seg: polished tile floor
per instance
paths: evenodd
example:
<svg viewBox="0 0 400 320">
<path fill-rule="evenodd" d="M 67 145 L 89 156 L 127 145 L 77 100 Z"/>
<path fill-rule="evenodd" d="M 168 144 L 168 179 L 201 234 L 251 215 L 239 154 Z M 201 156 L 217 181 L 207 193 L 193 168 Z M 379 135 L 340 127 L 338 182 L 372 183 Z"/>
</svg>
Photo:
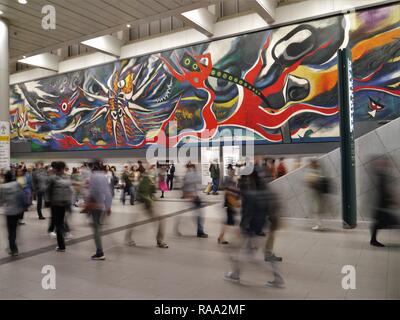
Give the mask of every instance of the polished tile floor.
<svg viewBox="0 0 400 320">
<path fill-rule="evenodd" d="M 9 258 L 4 250 L 7 246 L 4 219 L 0 219 L 0 248 L 0 299 L 400 299 L 400 234 L 398 230 L 382 231 L 378 238 L 388 246 L 384 248 L 369 247 L 369 233 L 367 224 L 361 224 L 356 230 L 342 230 L 339 220 L 326 223 L 327 230 L 323 232 L 310 231 L 311 222 L 307 220 L 284 219 L 276 239 L 276 253 L 284 258 L 279 265 L 286 282 L 286 289 L 274 289 L 265 287 L 266 282 L 273 278 L 268 264 L 264 262 L 261 249 L 266 238 L 258 237 L 258 254 L 251 260 L 244 261 L 240 284 L 223 281 L 223 275 L 229 268 L 230 245 L 217 245 L 217 238 L 224 215 L 220 196 L 205 196 L 207 207 L 203 208 L 206 218 L 206 231 L 210 236 L 207 240 L 195 237 L 194 213 L 191 204 L 180 200 L 178 194 L 169 194 L 165 200 L 156 202 L 156 212 L 165 217 L 167 227 L 166 242 L 170 245 L 169 250 L 155 247 L 156 222 L 148 222 L 141 204 L 123 206 L 115 199 L 112 216 L 105 220 L 103 242 L 107 261 L 91 261 L 90 256 L 95 252 L 88 218 L 76 210 L 70 219 L 73 236 L 65 253 L 55 252 L 56 242 L 46 234 L 48 221 L 38 221 L 34 209 L 26 215 L 26 225 L 19 228 L 19 244 L 21 255 L 17 258 Z M 342 290 L 342 268 L 346 265 L 354 265 L 356 272 L 356 290 Z M 56 290 L 46 290 L 42 289 L 42 268 L 46 265 L 54 266 L 56 271 Z M 135 248 L 124 245 L 124 236 L 128 225 L 134 225 L 134 238 L 138 244 Z M 180 218 L 182 236 L 173 235 L 173 224 Z M 234 235 L 229 233 L 226 240 L 233 239 Z"/>
</svg>

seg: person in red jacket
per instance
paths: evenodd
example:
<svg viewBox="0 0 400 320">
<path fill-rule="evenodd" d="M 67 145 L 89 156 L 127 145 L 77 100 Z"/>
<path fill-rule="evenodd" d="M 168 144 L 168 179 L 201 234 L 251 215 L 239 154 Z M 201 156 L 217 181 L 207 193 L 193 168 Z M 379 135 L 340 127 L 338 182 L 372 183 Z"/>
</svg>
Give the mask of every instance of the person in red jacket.
<svg viewBox="0 0 400 320">
<path fill-rule="evenodd" d="M 277 178 L 284 176 L 287 172 L 286 167 L 284 162 L 284 158 L 280 158 L 279 160 L 279 164 L 277 168 Z"/>
</svg>

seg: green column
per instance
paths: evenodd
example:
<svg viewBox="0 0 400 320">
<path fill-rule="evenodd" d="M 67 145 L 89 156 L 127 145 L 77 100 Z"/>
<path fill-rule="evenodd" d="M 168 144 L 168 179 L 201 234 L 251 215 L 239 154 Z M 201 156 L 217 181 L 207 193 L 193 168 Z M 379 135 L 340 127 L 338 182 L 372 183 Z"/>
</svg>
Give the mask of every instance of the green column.
<svg viewBox="0 0 400 320">
<path fill-rule="evenodd" d="M 339 75 L 338 90 L 340 114 L 341 151 L 341 171 L 342 193 L 342 207 L 343 227 L 349 229 L 357 227 L 357 210 L 356 193 L 355 170 L 355 157 L 354 134 L 354 106 L 353 89 L 352 62 L 351 51 L 348 49 L 338 50 L 338 69 Z"/>
</svg>

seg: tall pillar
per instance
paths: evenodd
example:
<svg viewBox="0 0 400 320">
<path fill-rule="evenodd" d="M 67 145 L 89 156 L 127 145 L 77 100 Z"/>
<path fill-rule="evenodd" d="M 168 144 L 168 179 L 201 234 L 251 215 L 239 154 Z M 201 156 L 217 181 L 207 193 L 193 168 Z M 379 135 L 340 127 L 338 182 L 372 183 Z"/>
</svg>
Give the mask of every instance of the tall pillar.
<svg viewBox="0 0 400 320">
<path fill-rule="evenodd" d="M 9 124 L 9 34 L 8 25 L 5 20 L 0 19 L 0 168 L 9 168 L 10 158 L 10 147 Z"/>
<path fill-rule="evenodd" d="M 9 36 L 8 25 L 5 20 L 0 19 L 0 121 L 9 121 Z"/>
</svg>

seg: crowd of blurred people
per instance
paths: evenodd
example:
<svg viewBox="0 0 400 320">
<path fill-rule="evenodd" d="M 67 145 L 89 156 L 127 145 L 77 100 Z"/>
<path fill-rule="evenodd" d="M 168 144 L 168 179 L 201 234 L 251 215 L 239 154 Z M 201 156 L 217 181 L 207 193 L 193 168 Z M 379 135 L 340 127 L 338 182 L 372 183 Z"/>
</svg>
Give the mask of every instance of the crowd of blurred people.
<svg viewBox="0 0 400 320">
<path fill-rule="evenodd" d="M 155 242 L 158 247 L 166 249 L 168 245 L 165 241 L 165 219 L 161 219 L 153 204 L 157 192 L 161 193 L 160 198 L 165 198 L 165 193 L 173 189 L 175 167 L 173 163 L 144 164 L 140 161 L 133 165 L 124 165 L 122 172 L 118 173 L 116 167 L 108 165 L 96 160 L 70 170 L 64 162 L 56 161 L 47 166 L 40 160 L 33 167 L 20 163 L 0 172 L 0 202 L 6 217 L 9 245 L 9 255 L 18 256 L 17 235 L 18 225 L 25 225 L 24 214 L 36 200 L 36 211 L 39 220 L 46 220 L 42 209 L 50 207 L 50 220 L 47 230 L 50 236 L 57 241 L 56 251 L 63 253 L 66 249 L 66 240 L 73 238 L 68 221 L 74 207 L 90 216 L 96 250 L 91 260 L 105 260 L 101 237 L 103 217 L 111 214 L 112 200 L 119 188 L 121 205 L 125 205 L 127 195 L 131 206 L 139 201 L 144 204 L 144 213 L 159 223 Z M 263 247 L 264 259 L 272 268 L 273 280 L 266 285 L 280 288 L 284 287 L 284 280 L 278 264 L 283 258 L 275 254 L 274 247 L 276 232 L 280 226 L 280 215 L 281 205 L 278 194 L 269 186 L 271 182 L 286 175 L 288 171 L 283 157 L 276 166 L 276 159 L 266 159 L 255 163 L 250 174 L 243 174 L 241 169 L 243 165 L 228 165 L 225 177 L 220 181 L 220 169 L 218 161 L 214 161 L 209 168 L 212 184 L 203 192 L 217 195 L 220 187 L 224 188 L 223 201 L 226 215 L 216 242 L 220 245 L 227 245 L 230 267 L 224 278 L 230 281 L 239 281 L 243 262 L 254 256 L 260 237 L 265 237 L 265 242 Z M 380 192 L 375 204 L 375 222 L 372 226 L 371 246 L 383 246 L 377 239 L 378 229 L 389 228 L 399 224 L 392 212 L 397 205 L 396 195 L 390 186 L 390 175 L 387 170 L 388 162 L 383 159 L 375 167 L 375 174 Z M 321 217 L 328 210 L 326 197 L 332 190 L 332 183 L 317 159 L 312 159 L 307 167 L 305 182 L 310 191 L 312 211 L 315 217 L 315 225 L 311 228 L 316 231 L 323 230 Z M 195 165 L 189 162 L 182 180 L 182 198 L 193 203 L 197 237 L 209 238 L 204 229 L 204 216 L 202 198 L 199 193 L 201 186 L 201 177 Z M 130 246 L 137 245 L 133 238 L 133 229 L 129 228 L 125 234 L 125 243 Z M 174 229 L 175 235 L 182 236 L 179 216 L 175 220 Z"/>
</svg>

